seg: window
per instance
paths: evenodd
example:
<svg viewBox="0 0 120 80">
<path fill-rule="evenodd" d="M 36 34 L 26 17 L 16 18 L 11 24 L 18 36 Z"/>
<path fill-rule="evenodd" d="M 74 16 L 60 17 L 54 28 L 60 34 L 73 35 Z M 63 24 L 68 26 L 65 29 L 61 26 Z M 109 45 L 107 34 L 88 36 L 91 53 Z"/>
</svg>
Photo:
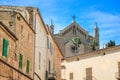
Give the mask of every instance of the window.
<svg viewBox="0 0 120 80">
<path fill-rule="evenodd" d="M 76 35 L 76 29 L 74 25 L 73 28 L 73 34 Z"/>
<path fill-rule="evenodd" d="M 70 80 L 73 80 L 73 73 L 70 73 L 69 76 L 70 76 Z"/>
<path fill-rule="evenodd" d="M 23 35 L 23 26 L 21 24 L 21 32 Z"/>
<path fill-rule="evenodd" d="M 26 72 L 29 73 L 30 63 L 29 59 L 28 61 L 27 59 L 26 68 Z"/>
<path fill-rule="evenodd" d="M 86 68 L 86 80 L 92 80 L 92 68 L 90 67 L 88 68 Z"/>
<path fill-rule="evenodd" d="M 52 55 L 52 44 L 50 42 L 50 52 Z"/>
<path fill-rule="evenodd" d="M 8 39 L 7 41 L 4 37 L 3 42 L 3 46 L 2 50 L 3 48 L 2 52 L 2 56 L 8 57 Z"/>
<path fill-rule="evenodd" d="M 39 51 L 39 68 L 40 70 L 41 58 L 41 53 Z"/>
<path fill-rule="evenodd" d="M 49 66 L 48 70 L 49 68 L 49 74 L 51 69 L 51 64 L 49 60 Z"/>
<path fill-rule="evenodd" d="M 28 42 L 31 42 L 31 36 L 28 32 Z"/>
<path fill-rule="evenodd" d="M 118 72 L 120 78 L 120 62 L 118 62 Z"/>
<path fill-rule="evenodd" d="M 47 36 L 47 47 L 49 50 L 49 38 Z"/>
<path fill-rule="evenodd" d="M 19 54 L 19 68 L 22 69 L 22 63 L 23 55 L 21 54 Z"/>
</svg>

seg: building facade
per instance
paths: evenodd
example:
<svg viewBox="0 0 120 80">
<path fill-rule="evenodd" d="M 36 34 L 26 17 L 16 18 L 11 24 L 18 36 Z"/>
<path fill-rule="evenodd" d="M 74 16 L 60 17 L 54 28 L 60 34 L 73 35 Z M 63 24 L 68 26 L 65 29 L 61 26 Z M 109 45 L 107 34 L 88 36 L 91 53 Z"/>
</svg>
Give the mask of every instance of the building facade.
<svg viewBox="0 0 120 80">
<path fill-rule="evenodd" d="M 41 16 L 38 10 L 36 9 L 34 9 L 34 17 L 33 15 L 34 19 L 35 33 L 36 33 L 35 38 L 35 60 L 34 71 L 35 69 L 34 76 L 34 80 L 46 80 L 46 76 L 47 66 L 47 57 L 46 56 L 48 55 L 47 40 L 47 34 L 48 34 L 43 21 Z"/>
<path fill-rule="evenodd" d="M 48 57 L 47 55 L 48 59 L 49 62 L 48 63 L 48 80 L 61 80 L 61 60 L 63 56 L 63 54 L 58 46 L 58 45 L 55 41 L 54 37 L 53 36 L 53 30 L 51 30 L 51 27 L 54 27 L 52 23 L 49 27 L 48 25 L 46 26 L 48 33 L 48 37 L 46 38 L 48 38 L 47 42 L 49 50 L 48 53 Z"/>
<path fill-rule="evenodd" d="M 5 80 L 9 79 L 20 80 L 61 80 L 61 59 L 63 55 L 55 41 L 52 34 L 53 34 L 53 25 L 51 26 L 52 30 L 50 28 L 46 27 L 41 16 L 39 10 L 36 8 L 30 7 L 26 7 L 8 6 L 0 6 L 0 21 L 2 21 L 1 24 L 1 31 L 4 31 L 2 32 L 1 33 L 1 41 L 3 41 L 3 43 L 0 44 L 3 45 L 5 41 L 6 45 L 7 46 L 8 46 L 8 41 L 9 39 L 9 44 L 13 46 L 8 47 L 7 48 L 10 57 L 6 57 L 8 53 L 3 54 L 3 52 L 1 52 L 1 56 L 3 56 L 1 59 L 1 61 L 2 69 L 4 65 L 2 64 L 7 64 L 4 66 L 6 66 L 2 71 L 1 69 L 0 79 Z M 4 59 L 4 55 L 6 58 L 6 63 L 3 63 Z M 1 46 L 1 50 L 5 47 L 3 46 L 3 47 Z M 6 35 L 5 38 L 5 40 L 3 34 Z M 3 30 L 6 29 L 5 31 Z M 2 60 L 3 58 L 3 62 Z"/>
<path fill-rule="evenodd" d="M 0 6 L 0 21 L 1 21 L 0 42 L 1 43 L 0 50 L 1 51 L 0 54 L 1 56 L 0 61 L 1 65 L 0 72 L 0 79 L 3 80 L 9 80 L 7 79 L 14 80 L 32 80 L 33 78 L 33 74 L 34 56 L 34 37 L 35 31 L 34 33 L 33 29 L 25 19 L 22 14 L 21 8 L 12 6 Z"/>
<path fill-rule="evenodd" d="M 79 54 L 81 55 L 65 58 L 63 59 L 62 64 L 62 80 L 120 80 L 120 45 L 118 46 L 102 49 L 95 51 L 84 54 Z"/>
<path fill-rule="evenodd" d="M 90 33 L 85 30 L 74 21 L 72 21 L 72 23 L 62 30 L 57 34 L 54 35 L 55 39 L 59 46 L 61 50 L 64 54 L 64 57 L 68 57 L 81 54 L 91 51 L 93 50 L 89 48 L 90 41 L 94 39 L 98 44 L 98 45 L 95 46 L 96 51 L 98 49 L 99 49 L 99 30 L 97 26 L 98 25 L 95 25 L 94 32 L 94 36 L 89 35 L 89 34 Z M 71 40 L 75 38 L 75 37 L 79 38 L 81 43 L 79 47 L 74 46 Z"/>
<path fill-rule="evenodd" d="M 49 27 L 48 25 L 45 25 L 39 11 L 38 10 L 34 8 L 33 13 L 34 11 L 33 18 L 33 24 L 35 31 L 36 35 L 35 36 L 35 62 L 34 71 L 35 69 L 34 76 L 34 80 L 61 80 L 61 59 L 63 55 L 62 54 L 62 53 L 59 48 L 54 39 L 51 31 L 52 31 Z"/>
</svg>

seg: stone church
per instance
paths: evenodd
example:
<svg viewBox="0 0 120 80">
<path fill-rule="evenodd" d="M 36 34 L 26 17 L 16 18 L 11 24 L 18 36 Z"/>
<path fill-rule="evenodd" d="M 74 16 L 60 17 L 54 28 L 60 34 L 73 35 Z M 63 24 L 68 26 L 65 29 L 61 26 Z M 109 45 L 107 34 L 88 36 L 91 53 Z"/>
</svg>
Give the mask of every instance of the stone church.
<svg viewBox="0 0 120 80">
<path fill-rule="evenodd" d="M 94 31 L 94 36 L 89 35 L 89 32 L 84 29 L 80 26 L 73 20 L 72 23 L 58 33 L 53 35 L 55 36 L 54 37 L 56 41 L 58 44 L 58 45 L 63 53 L 64 55 L 64 57 L 69 57 L 85 53 L 92 51 L 89 46 L 90 42 L 90 40 L 94 39 L 95 40 L 98 42 L 98 45 L 94 47 L 97 49 L 99 49 L 99 30 L 96 23 L 96 26 L 95 24 Z M 73 40 L 71 39 L 75 37 L 79 37 L 80 38 L 80 42 L 81 42 L 80 46 L 78 47 L 76 52 L 75 53 L 74 48 L 72 48 L 73 43 L 72 42 L 71 40 Z M 54 28 L 54 26 L 52 25 L 49 27 L 51 28 L 51 32 L 53 32 Z"/>
</svg>

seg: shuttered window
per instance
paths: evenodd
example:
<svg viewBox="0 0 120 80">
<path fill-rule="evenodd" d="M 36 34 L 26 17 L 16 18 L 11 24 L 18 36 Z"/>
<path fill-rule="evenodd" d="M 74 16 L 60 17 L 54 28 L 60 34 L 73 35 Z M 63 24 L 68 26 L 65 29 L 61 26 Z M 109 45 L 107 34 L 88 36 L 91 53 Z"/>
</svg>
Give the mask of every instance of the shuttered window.
<svg viewBox="0 0 120 80">
<path fill-rule="evenodd" d="M 51 70 L 51 62 L 49 60 L 49 68 L 48 69 L 50 74 Z"/>
<path fill-rule="evenodd" d="M 49 38 L 47 36 L 47 47 L 49 50 Z"/>
<path fill-rule="evenodd" d="M 92 80 L 92 68 L 90 67 L 88 68 L 86 68 L 86 80 Z"/>
<path fill-rule="evenodd" d="M 26 72 L 29 73 L 30 63 L 29 59 L 28 61 L 27 59 L 26 68 Z"/>
<path fill-rule="evenodd" d="M 8 57 L 8 40 L 4 39 L 3 40 L 3 45 L 2 52 L 2 56 Z"/>
<path fill-rule="evenodd" d="M 39 70 L 41 66 L 41 53 L 39 51 Z"/>
<path fill-rule="evenodd" d="M 23 55 L 21 54 L 19 54 L 19 68 L 22 69 L 22 65 Z"/>
<path fill-rule="evenodd" d="M 120 62 L 118 62 L 118 73 L 120 77 Z"/>
<path fill-rule="evenodd" d="M 70 80 L 73 80 L 73 73 L 70 73 L 69 76 L 70 76 Z"/>
<path fill-rule="evenodd" d="M 50 42 L 50 52 L 52 55 L 52 44 Z"/>
</svg>

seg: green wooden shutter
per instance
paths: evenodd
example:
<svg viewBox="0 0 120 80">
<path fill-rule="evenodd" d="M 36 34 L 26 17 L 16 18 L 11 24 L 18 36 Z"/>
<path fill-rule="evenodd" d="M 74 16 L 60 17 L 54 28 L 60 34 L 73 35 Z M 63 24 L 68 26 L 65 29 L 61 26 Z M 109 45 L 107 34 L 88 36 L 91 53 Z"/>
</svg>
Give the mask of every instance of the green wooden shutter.
<svg viewBox="0 0 120 80">
<path fill-rule="evenodd" d="M 26 67 L 26 72 L 29 73 L 29 68 L 30 64 L 29 60 L 27 60 Z"/>
<path fill-rule="evenodd" d="M 23 69 L 22 68 L 22 63 L 23 55 L 21 53 L 19 56 L 19 68 Z"/>
<path fill-rule="evenodd" d="M 8 57 L 8 41 L 5 39 L 3 39 L 3 48 L 2 55 L 6 57 Z"/>
</svg>

